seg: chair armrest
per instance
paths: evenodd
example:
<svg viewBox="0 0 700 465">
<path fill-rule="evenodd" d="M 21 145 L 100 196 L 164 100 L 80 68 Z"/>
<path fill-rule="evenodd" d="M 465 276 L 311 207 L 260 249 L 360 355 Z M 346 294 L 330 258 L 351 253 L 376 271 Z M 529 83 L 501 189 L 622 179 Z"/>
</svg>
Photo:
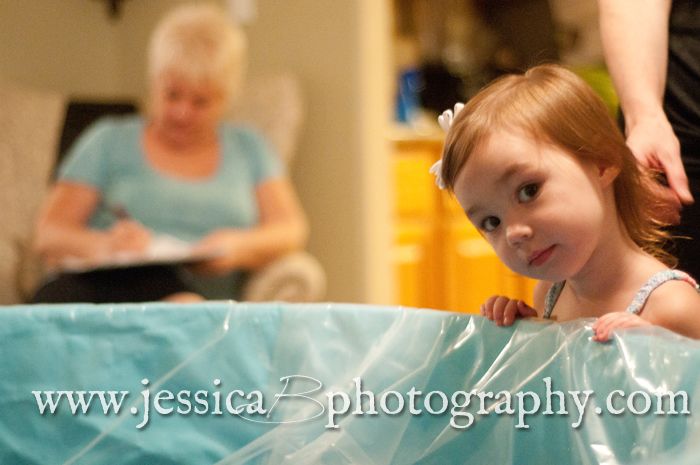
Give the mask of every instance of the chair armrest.
<svg viewBox="0 0 700 465">
<path fill-rule="evenodd" d="M 274 301 L 297 302 L 311 302 L 323 300 L 326 289 L 326 278 L 324 270 L 316 258 L 306 252 L 296 252 L 284 256 L 272 262 L 260 269 L 252 273 L 243 290 L 242 300 L 247 301 Z"/>
</svg>

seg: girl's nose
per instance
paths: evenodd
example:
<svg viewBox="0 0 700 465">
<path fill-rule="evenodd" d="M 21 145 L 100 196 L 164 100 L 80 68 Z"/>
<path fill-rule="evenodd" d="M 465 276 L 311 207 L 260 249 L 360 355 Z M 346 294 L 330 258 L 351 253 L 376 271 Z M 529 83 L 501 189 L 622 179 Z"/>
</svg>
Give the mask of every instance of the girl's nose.
<svg viewBox="0 0 700 465">
<path fill-rule="evenodd" d="M 506 238 L 510 246 L 515 247 L 519 246 L 524 242 L 528 240 L 532 237 L 532 229 L 528 226 L 522 223 L 514 223 L 506 226 Z"/>
<path fill-rule="evenodd" d="M 187 102 L 181 101 L 183 102 L 178 102 L 176 106 L 174 108 L 174 115 L 179 119 L 184 119 L 188 118 L 191 112 L 191 110 L 190 106 Z"/>
</svg>

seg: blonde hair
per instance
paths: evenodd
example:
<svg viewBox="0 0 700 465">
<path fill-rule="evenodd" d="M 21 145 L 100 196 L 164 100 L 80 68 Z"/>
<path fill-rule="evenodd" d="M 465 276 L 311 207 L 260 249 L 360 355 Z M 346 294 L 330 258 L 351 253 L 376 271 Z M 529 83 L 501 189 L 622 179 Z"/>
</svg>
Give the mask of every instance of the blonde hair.
<svg viewBox="0 0 700 465">
<path fill-rule="evenodd" d="M 469 101 L 455 119 L 447 135 L 442 157 L 441 176 L 447 188 L 453 192 L 457 176 L 471 154 L 490 134 L 499 129 L 519 129 L 540 142 L 554 144 L 582 162 L 617 168 L 619 172 L 613 184 L 617 214 L 630 238 L 643 250 L 670 266 L 675 265 L 676 259 L 662 248 L 668 240 L 668 234 L 662 229 L 663 225 L 655 216 L 659 202 L 648 185 L 650 175 L 640 169 L 624 138 L 600 97 L 579 77 L 560 65 L 539 65 L 521 74 L 508 75 L 492 82 Z"/>
<path fill-rule="evenodd" d="M 240 89 L 243 80 L 246 45 L 246 40 L 243 33 L 226 12 L 212 4 L 188 4 L 177 7 L 167 14 L 157 25 L 151 37 L 149 52 L 148 75 L 151 81 L 157 79 L 165 72 L 172 71 L 194 82 L 208 82 L 218 87 L 228 99 Z"/>
</svg>

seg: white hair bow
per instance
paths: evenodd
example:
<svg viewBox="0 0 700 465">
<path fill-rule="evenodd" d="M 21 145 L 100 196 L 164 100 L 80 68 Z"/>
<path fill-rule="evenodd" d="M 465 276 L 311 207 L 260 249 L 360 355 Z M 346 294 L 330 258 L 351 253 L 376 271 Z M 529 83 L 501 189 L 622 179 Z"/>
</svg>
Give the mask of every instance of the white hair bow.
<svg viewBox="0 0 700 465">
<path fill-rule="evenodd" d="M 438 118 L 438 123 L 445 132 L 448 132 L 451 126 L 453 121 L 464 107 L 464 103 L 457 103 L 454 107 L 454 111 L 450 109 L 444 111 Z M 430 168 L 429 172 L 435 176 L 436 185 L 442 190 L 446 189 L 446 185 L 441 175 L 442 164 L 442 160 L 438 160 Z"/>
</svg>

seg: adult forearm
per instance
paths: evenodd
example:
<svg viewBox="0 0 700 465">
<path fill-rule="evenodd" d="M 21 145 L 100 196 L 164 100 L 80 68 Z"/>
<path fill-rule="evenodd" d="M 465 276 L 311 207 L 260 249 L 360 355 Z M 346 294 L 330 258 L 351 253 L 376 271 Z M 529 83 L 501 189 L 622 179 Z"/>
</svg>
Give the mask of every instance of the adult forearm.
<svg viewBox="0 0 700 465">
<path fill-rule="evenodd" d="M 308 231 L 306 225 L 301 222 L 292 222 L 294 223 L 264 226 L 250 232 L 250 247 L 243 248 L 241 259 L 245 268 L 255 268 L 263 265 L 278 257 L 287 253 L 302 249 L 306 244 L 308 236 Z"/>
<path fill-rule="evenodd" d="M 247 230 L 235 230 L 231 232 L 236 238 L 234 244 L 228 252 L 232 268 L 254 269 L 264 265 L 278 257 L 291 252 L 302 249 L 306 244 L 308 236 L 308 228 L 305 222 L 301 220 L 266 224 Z"/>
<path fill-rule="evenodd" d="M 663 111 L 662 104 L 667 71 L 668 23 L 671 4 L 671 0 L 599 0 L 599 14 L 602 42 L 606 62 L 616 88 L 627 123 L 634 125 L 636 120 Z"/>
<path fill-rule="evenodd" d="M 72 227 L 44 224 L 39 227 L 35 235 L 34 248 L 35 252 L 50 266 L 58 263 L 66 257 L 91 258 L 99 254 L 99 249 L 104 247 L 106 239 L 106 233 L 104 232 L 83 228 Z"/>
</svg>

